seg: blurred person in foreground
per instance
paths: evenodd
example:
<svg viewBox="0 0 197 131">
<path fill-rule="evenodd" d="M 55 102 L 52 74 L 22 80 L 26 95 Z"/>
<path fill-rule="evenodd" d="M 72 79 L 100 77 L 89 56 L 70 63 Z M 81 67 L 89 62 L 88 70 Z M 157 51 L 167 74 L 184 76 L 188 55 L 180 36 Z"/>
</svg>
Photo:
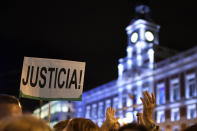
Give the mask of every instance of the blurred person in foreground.
<svg viewBox="0 0 197 131">
<path fill-rule="evenodd" d="M 69 120 L 63 120 L 61 121 L 60 121 L 53 126 L 54 130 L 55 131 L 63 131 L 66 127 L 68 124 Z"/>
<path fill-rule="evenodd" d="M 118 130 L 120 131 L 149 131 L 145 126 L 140 124 L 134 123 L 129 123 L 131 124 L 127 124 L 123 126 Z"/>
<path fill-rule="evenodd" d="M 22 115 L 24 116 L 13 117 L 9 117 L 2 120 L 2 122 L 0 122 L 0 131 L 52 131 L 48 124 L 46 122 L 31 115 Z"/>
<path fill-rule="evenodd" d="M 0 94 L 0 119 L 2 119 L 6 117 L 14 117 L 21 116 L 22 114 L 22 110 L 21 105 L 19 101 L 15 96 L 11 96 L 6 94 Z"/>
<path fill-rule="evenodd" d="M 72 118 L 74 119 L 70 120 L 64 131 L 100 131 L 99 127 L 93 122 L 91 120 L 83 118 Z"/>
<path fill-rule="evenodd" d="M 193 125 L 188 127 L 181 131 L 197 131 L 197 124 L 195 124 Z"/>
</svg>

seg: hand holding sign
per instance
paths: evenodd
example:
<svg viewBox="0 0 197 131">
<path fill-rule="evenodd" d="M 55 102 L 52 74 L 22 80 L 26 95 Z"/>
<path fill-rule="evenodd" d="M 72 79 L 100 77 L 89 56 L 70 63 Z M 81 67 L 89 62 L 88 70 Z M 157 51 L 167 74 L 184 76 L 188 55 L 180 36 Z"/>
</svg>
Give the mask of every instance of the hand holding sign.
<svg viewBox="0 0 197 131">
<path fill-rule="evenodd" d="M 85 68 L 85 63 L 83 62 L 78 62 L 62 60 L 49 59 L 37 58 L 25 57 L 24 59 L 22 75 L 21 80 L 20 90 L 22 98 L 23 97 L 37 99 L 44 99 L 51 100 L 64 99 L 75 100 L 79 100 L 82 94 Z"/>
</svg>

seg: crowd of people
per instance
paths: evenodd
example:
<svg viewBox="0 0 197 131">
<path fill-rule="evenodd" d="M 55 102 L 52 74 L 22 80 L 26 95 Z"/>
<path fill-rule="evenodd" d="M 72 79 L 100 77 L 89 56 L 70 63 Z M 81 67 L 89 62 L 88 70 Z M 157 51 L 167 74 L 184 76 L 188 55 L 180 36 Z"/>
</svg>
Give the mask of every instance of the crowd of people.
<svg viewBox="0 0 197 131">
<path fill-rule="evenodd" d="M 57 123 L 52 129 L 47 122 L 38 118 L 37 118 L 30 114 L 23 114 L 22 111 L 22 107 L 19 100 L 15 97 L 10 95 L 0 94 L 0 131 L 159 131 L 160 129 L 154 121 L 152 117 L 156 103 L 155 105 L 155 97 L 154 93 L 150 94 L 146 91 L 147 92 L 143 92 L 143 99 L 141 96 L 141 100 L 143 104 L 143 112 L 141 113 L 137 113 L 137 117 L 138 121 L 135 123 L 131 123 L 123 125 L 120 125 L 118 121 L 119 118 L 115 118 L 115 111 L 113 107 L 108 108 L 106 111 L 106 118 L 101 127 L 100 127 L 95 123 L 92 120 L 84 118 L 75 118 L 68 120 L 64 120 Z M 194 125 L 180 130 L 184 131 L 197 131 L 197 124 Z"/>
</svg>

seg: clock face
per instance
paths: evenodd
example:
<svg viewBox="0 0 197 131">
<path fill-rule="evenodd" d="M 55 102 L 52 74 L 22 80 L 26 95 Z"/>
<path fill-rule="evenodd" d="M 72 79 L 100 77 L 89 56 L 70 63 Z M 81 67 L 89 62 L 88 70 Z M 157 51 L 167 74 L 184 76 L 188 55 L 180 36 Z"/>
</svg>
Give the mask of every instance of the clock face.
<svg viewBox="0 0 197 131">
<path fill-rule="evenodd" d="M 146 40 L 150 42 L 154 40 L 154 36 L 152 32 L 151 31 L 147 31 L 146 30 L 145 35 Z"/>
<path fill-rule="evenodd" d="M 138 40 L 138 34 L 139 33 L 136 32 L 132 33 L 131 38 L 131 42 L 134 43 Z"/>
</svg>

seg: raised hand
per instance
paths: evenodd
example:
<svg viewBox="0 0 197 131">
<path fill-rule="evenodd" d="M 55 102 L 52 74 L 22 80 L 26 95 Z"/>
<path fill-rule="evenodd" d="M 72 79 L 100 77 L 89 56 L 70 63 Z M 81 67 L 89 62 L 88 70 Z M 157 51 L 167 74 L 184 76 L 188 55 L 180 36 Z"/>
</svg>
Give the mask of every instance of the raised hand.
<svg viewBox="0 0 197 131">
<path fill-rule="evenodd" d="M 106 114 L 106 119 L 102 126 L 101 125 L 101 130 L 104 131 L 108 131 L 112 129 L 114 130 L 116 127 L 115 125 L 119 125 L 118 122 L 118 118 L 115 118 L 115 111 L 113 107 L 109 107 L 108 109 L 107 107 Z M 118 126 L 117 128 L 119 128 Z"/>
<path fill-rule="evenodd" d="M 108 109 L 107 107 L 106 114 L 106 120 L 112 122 L 117 122 L 118 118 L 115 118 L 115 111 L 113 107 L 109 107 Z"/>
<path fill-rule="evenodd" d="M 140 99 L 142 100 L 143 106 L 143 114 L 139 113 L 138 114 L 139 119 L 140 117 L 139 121 L 147 127 L 151 127 L 154 123 L 153 119 L 152 118 L 152 117 L 156 103 L 155 102 L 155 96 L 152 92 L 151 96 L 148 92 L 149 91 L 145 91 L 144 93 L 143 91 L 144 98 L 141 97 Z"/>
</svg>

